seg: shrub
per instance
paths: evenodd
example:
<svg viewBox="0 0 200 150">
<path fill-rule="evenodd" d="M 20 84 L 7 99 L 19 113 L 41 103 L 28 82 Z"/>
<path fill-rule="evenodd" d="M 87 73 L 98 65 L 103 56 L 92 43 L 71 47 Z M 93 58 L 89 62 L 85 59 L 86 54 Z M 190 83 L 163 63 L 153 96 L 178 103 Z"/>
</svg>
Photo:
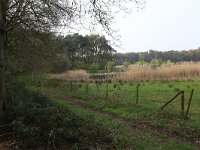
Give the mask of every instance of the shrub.
<svg viewBox="0 0 200 150">
<path fill-rule="evenodd" d="M 123 64 L 123 66 L 127 69 L 129 67 L 130 63 L 129 61 L 125 61 Z"/>
<path fill-rule="evenodd" d="M 70 63 L 69 59 L 68 59 L 64 57 L 58 57 L 54 62 L 53 60 L 52 66 L 50 70 L 52 73 L 60 73 L 70 69 L 71 65 L 70 67 Z"/>
<path fill-rule="evenodd" d="M 73 62 L 73 69 L 86 69 L 87 67 L 87 63 L 86 65 L 84 61 L 76 60 Z"/>
<path fill-rule="evenodd" d="M 111 61 L 108 61 L 106 65 L 107 70 L 110 71 L 114 71 L 115 67 L 115 62 Z"/>
<path fill-rule="evenodd" d="M 98 64 L 93 64 L 95 63 L 91 64 L 88 68 L 88 71 L 92 73 L 97 73 L 99 69 L 100 68 Z"/>
</svg>

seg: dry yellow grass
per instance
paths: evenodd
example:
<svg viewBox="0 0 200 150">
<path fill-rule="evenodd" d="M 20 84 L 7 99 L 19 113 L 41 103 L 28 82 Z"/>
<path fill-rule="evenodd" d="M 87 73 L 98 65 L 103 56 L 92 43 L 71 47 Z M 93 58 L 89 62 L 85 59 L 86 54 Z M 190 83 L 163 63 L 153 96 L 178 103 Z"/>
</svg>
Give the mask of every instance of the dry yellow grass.
<svg viewBox="0 0 200 150">
<path fill-rule="evenodd" d="M 89 73 L 86 72 L 88 71 L 82 70 L 72 70 L 68 71 L 64 73 L 53 75 L 52 74 L 51 78 L 65 80 L 78 80 L 85 79 L 89 78 Z"/>
<path fill-rule="evenodd" d="M 200 79 L 200 62 L 195 63 L 193 62 L 182 62 L 175 64 L 171 63 L 163 64 L 162 66 L 155 69 L 151 68 L 151 64 L 139 65 L 131 65 L 125 72 L 113 73 L 114 75 L 107 77 L 113 81 L 120 81 L 118 80 L 125 81 L 143 81 L 162 80 L 183 80 Z M 83 70 L 72 70 L 61 74 L 52 75 L 51 78 L 65 80 L 84 80 L 89 79 L 90 75 L 87 71 Z"/>
<path fill-rule="evenodd" d="M 152 69 L 150 65 L 136 65 L 130 66 L 130 68 L 120 76 L 115 79 L 117 80 L 134 81 L 138 81 L 157 80 L 185 80 L 196 79 L 200 79 L 200 63 L 186 62 L 180 62 L 182 63 L 174 64 L 165 64 L 158 68 L 154 69 Z"/>
</svg>

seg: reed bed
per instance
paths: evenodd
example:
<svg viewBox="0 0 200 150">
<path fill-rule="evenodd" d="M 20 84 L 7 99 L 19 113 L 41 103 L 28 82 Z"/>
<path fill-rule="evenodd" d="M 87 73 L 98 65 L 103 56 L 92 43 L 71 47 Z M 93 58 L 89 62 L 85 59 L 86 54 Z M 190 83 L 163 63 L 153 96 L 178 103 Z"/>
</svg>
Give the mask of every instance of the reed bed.
<svg viewBox="0 0 200 150">
<path fill-rule="evenodd" d="M 90 74 L 89 76 L 89 72 L 88 74 L 87 71 L 83 70 L 71 70 L 69 71 L 68 71 L 64 73 L 52 75 L 51 78 L 55 79 L 66 80 L 80 80 L 89 78 Z"/>
<path fill-rule="evenodd" d="M 155 68 L 153 68 L 151 64 L 140 65 L 138 64 L 129 66 L 129 68 L 124 72 L 116 72 L 104 74 L 107 77 L 104 79 L 108 79 L 113 82 L 130 81 L 162 81 L 167 80 L 165 81 L 174 80 L 187 80 L 200 79 L 200 62 L 195 62 L 197 63 L 191 62 L 181 62 L 179 63 L 168 63 L 164 64 L 159 67 Z M 54 79 L 69 80 L 86 80 L 90 79 L 91 76 L 94 76 L 94 74 L 87 73 L 87 71 L 83 70 L 72 70 L 64 73 L 53 75 L 50 77 Z"/>
<path fill-rule="evenodd" d="M 182 62 L 180 63 L 175 64 L 169 63 L 171 64 L 165 64 L 155 69 L 156 68 L 153 69 L 150 64 L 142 65 L 133 65 L 129 67 L 129 69 L 122 74 L 113 80 L 132 81 L 143 81 L 162 80 L 185 80 L 200 79 L 200 62 L 196 63 L 192 62 Z"/>
</svg>

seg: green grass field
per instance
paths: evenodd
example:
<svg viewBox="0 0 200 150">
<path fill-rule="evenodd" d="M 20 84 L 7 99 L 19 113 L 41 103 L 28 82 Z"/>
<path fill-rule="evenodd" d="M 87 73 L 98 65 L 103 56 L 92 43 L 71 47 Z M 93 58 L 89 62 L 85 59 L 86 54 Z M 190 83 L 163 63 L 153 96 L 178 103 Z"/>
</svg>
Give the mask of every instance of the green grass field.
<svg viewBox="0 0 200 150">
<path fill-rule="evenodd" d="M 134 82 L 127 82 L 113 83 L 109 82 L 105 83 L 92 83 L 78 82 L 78 81 L 71 83 L 67 81 L 51 79 L 52 80 L 47 79 L 42 81 L 36 86 L 32 84 L 31 88 L 39 90 L 43 93 L 50 93 L 55 95 L 64 97 L 66 99 L 76 99 L 84 103 L 84 107 L 72 102 L 71 104 L 66 101 L 64 101 L 60 98 L 50 97 L 55 104 L 63 105 L 84 118 L 94 119 L 98 122 L 101 122 L 106 128 L 110 128 L 114 130 L 117 137 L 126 141 L 125 143 L 129 143 L 130 147 L 135 147 L 137 149 L 174 149 L 196 149 L 199 147 L 200 131 L 200 100 L 199 102 L 200 94 L 200 80 L 180 81 L 164 81 Z M 192 88 L 194 92 L 189 113 L 188 118 L 184 120 L 184 116 L 181 112 L 181 101 L 179 96 L 171 103 L 162 110 L 160 110 L 161 106 L 163 105 L 178 93 L 178 91 L 184 90 L 185 94 L 185 113 L 187 108 L 190 95 Z M 139 83 L 138 103 L 136 106 L 136 88 Z M 106 118 L 105 115 L 110 115 L 110 118 Z M 130 136 L 131 131 L 132 129 L 134 134 Z M 139 128 L 139 134 L 136 132 Z M 133 130 L 135 126 L 136 131 Z M 124 120 L 121 123 L 120 120 Z M 125 126 L 122 124 L 128 124 Z"/>
</svg>

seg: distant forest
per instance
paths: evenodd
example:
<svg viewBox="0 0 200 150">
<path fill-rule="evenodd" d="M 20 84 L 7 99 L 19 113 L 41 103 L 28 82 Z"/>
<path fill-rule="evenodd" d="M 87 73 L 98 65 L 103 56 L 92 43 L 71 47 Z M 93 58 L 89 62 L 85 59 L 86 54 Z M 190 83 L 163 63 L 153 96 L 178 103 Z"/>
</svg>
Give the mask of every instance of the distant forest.
<svg viewBox="0 0 200 150">
<path fill-rule="evenodd" d="M 135 63 L 142 60 L 146 62 L 150 62 L 155 59 L 159 59 L 163 61 L 168 61 L 168 60 L 172 62 L 190 61 L 194 61 L 195 62 L 200 61 L 200 46 L 198 49 L 194 49 L 186 51 L 187 50 L 182 51 L 178 51 L 174 50 L 166 51 L 163 52 L 154 50 L 150 50 L 147 52 L 142 52 L 134 53 L 136 52 L 124 53 L 117 53 L 113 54 L 113 58 L 117 66 L 118 65 L 122 65 L 123 63 L 128 61 L 130 63 Z"/>
</svg>

